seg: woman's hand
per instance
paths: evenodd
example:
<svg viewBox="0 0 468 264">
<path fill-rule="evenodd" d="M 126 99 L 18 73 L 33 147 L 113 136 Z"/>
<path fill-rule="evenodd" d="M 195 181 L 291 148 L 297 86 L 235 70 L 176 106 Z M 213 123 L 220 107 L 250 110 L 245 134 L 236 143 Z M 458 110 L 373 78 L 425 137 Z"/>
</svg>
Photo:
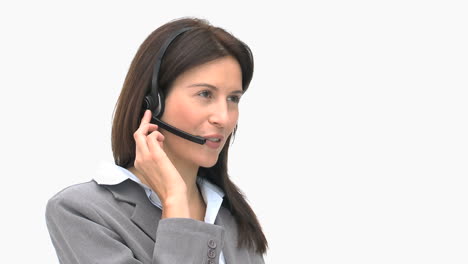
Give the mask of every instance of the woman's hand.
<svg viewBox="0 0 468 264">
<path fill-rule="evenodd" d="M 155 191 L 161 201 L 163 208 L 163 213 L 162 218 L 175 217 L 189 217 L 189 211 L 187 195 L 187 188 L 184 181 L 172 163 L 167 156 L 163 149 L 164 136 L 157 130 L 158 126 L 154 124 L 150 123 L 151 119 L 151 110 L 146 110 L 140 124 L 139 128 L 133 134 L 136 144 L 136 154 L 134 166 L 141 181 L 147 185 Z"/>
</svg>

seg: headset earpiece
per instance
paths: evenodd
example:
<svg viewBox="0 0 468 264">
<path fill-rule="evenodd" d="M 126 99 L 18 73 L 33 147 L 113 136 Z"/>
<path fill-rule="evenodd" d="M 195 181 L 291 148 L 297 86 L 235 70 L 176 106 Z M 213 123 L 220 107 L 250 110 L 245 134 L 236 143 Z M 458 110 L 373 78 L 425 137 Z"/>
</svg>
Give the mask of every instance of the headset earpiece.
<svg viewBox="0 0 468 264">
<path fill-rule="evenodd" d="M 158 95 L 157 102 L 154 108 L 153 107 L 154 111 L 153 116 L 160 118 L 162 115 L 164 111 L 165 106 L 164 105 L 164 96 L 160 93 L 162 92 L 158 92 Z"/>
<path fill-rule="evenodd" d="M 150 95 L 145 96 L 143 104 L 143 110 L 150 110 L 154 113 L 152 113 L 153 116 L 158 118 L 161 117 L 164 110 L 164 101 L 163 97 L 159 92 L 158 95 L 157 101 L 153 99 L 154 98 Z"/>
<path fill-rule="evenodd" d="M 146 110 L 152 110 L 154 106 L 154 101 L 152 97 L 153 96 L 148 95 L 146 96 L 145 96 L 143 104 L 143 109 Z"/>
</svg>

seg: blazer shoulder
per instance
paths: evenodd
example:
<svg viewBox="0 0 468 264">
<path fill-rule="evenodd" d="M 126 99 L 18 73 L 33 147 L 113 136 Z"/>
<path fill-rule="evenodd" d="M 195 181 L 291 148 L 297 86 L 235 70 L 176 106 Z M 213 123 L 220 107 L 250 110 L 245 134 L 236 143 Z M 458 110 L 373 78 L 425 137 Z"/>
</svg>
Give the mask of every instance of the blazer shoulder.
<svg viewBox="0 0 468 264">
<path fill-rule="evenodd" d="M 48 218 L 64 210 L 71 211 L 69 210 L 76 211 L 90 210 L 94 207 L 100 207 L 112 198 L 112 194 L 104 187 L 98 184 L 93 179 L 92 181 L 77 184 L 67 187 L 60 191 L 48 200 L 46 207 L 46 217 Z"/>
<path fill-rule="evenodd" d="M 106 192 L 105 188 L 104 188 L 98 184 L 93 180 L 86 182 L 72 185 L 63 189 L 57 193 L 49 199 L 48 203 L 51 203 L 62 200 L 74 200 L 78 199 L 82 201 L 83 199 L 86 200 L 97 198 L 96 196 L 102 196 L 104 191 Z"/>
</svg>

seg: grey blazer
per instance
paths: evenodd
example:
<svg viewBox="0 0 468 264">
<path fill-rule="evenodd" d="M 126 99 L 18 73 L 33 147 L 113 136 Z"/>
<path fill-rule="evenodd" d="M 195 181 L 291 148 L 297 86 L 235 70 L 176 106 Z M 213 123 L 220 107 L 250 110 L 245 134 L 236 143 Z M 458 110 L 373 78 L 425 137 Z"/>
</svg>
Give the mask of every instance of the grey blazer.
<svg viewBox="0 0 468 264">
<path fill-rule="evenodd" d="M 192 219 L 178 218 L 161 219 L 161 210 L 152 204 L 141 187 L 130 179 L 116 185 L 100 185 L 93 181 L 72 186 L 65 189 L 50 199 L 46 208 L 46 223 L 60 263 L 108 263 L 117 264 L 156 263 L 160 264 L 173 263 L 187 264 L 192 263 L 218 263 L 220 253 L 222 250 L 227 264 L 233 264 L 264 263 L 263 256 L 250 249 L 242 248 L 237 248 L 237 227 L 233 217 L 227 208 L 221 207 L 214 225 Z"/>
</svg>

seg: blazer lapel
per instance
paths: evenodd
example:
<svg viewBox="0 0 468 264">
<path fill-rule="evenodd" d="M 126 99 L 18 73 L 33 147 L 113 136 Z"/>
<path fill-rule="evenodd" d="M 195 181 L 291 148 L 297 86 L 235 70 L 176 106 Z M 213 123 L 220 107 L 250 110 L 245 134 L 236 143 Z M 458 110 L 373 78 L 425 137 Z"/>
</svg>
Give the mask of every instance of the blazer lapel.
<svg viewBox="0 0 468 264">
<path fill-rule="evenodd" d="M 143 188 L 133 181 L 129 179 L 121 183 L 116 185 L 105 185 L 106 188 L 113 193 L 115 199 L 134 205 L 134 210 L 131 216 L 131 220 L 144 232 L 155 242 L 155 238 L 159 220 L 161 219 L 161 210 L 152 204 L 149 200 Z"/>
</svg>

